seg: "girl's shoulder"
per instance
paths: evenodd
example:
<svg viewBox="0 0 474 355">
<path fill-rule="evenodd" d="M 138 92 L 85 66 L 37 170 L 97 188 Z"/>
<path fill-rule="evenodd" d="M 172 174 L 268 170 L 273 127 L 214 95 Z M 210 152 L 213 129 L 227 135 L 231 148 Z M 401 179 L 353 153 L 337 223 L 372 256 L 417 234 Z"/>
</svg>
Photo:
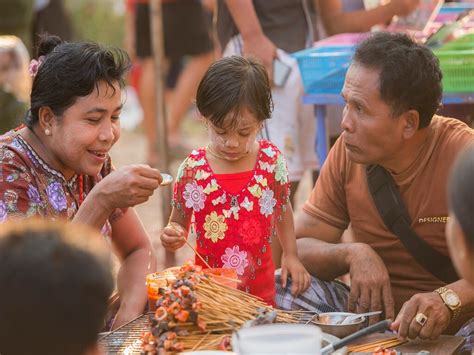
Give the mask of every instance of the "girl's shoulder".
<svg viewBox="0 0 474 355">
<path fill-rule="evenodd" d="M 200 167 L 207 165 L 206 152 L 205 147 L 200 147 L 202 148 L 195 149 L 191 152 L 181 164 L 178 169 L 178 173 L 177 178 L 178 179 L 185 175 L 188 177 L 192 177 L 195 171 Z"/>
</svg>

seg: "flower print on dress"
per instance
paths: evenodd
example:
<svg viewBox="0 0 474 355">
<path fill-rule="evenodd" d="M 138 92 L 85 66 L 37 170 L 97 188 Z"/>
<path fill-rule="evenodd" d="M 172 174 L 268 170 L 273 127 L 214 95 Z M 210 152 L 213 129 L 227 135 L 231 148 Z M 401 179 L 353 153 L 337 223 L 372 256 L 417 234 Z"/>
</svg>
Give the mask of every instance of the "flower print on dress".
<svg viewBox="0 0 474 355">
<path fill-rule="evenodd" d="M 272 149 L 272 147 L 268 147 L 264 149 L 261 150 L 269 157 L 272 158 L 276 154 L 275 150 Z"/>
<path fill-rule="evenodd" d="M 277 181 L 281 183 L 279 184 L 283 184 L 287 183 L 288 179 L 288 172 L 285 160 L 282 155 L 279 155 L 276 162 L 275 179 Z"/>
<path fill-rule="evenodd" d="M 259 199 L 260 211 L 266 217 L 267 217 L 273 213 L 273 210 L 277 202 L 275 198 L 274 197 L 274 192 L 270 189 L 268 188 L 264 190 L 263 189 L 261 198 Z"/>
<path fill-rule="evenodd" d="M 262 239 L 262 227 L 257 219 L 247 219 L 241 224 L 238 232 L 242 239 L 245 244 L 249 246 L 254 246 L 258 244 Z"/>
<path fill-rule="evenodd" d="M 49 200 L 52 206 L 55 210 L 59 212 L 65 210 L 67 207 L 67 202 L 65 194 L 62 186 L 60 182 L 52 182 L 47 186 L 46 191 Z"/>
<path fill-rule="evenodd" d="M 4 201 L 2 200 L 0 200 L 0 223 L 2 223 L 6 221 L 7 217 L 7 207 Z"/>
<path fill-rule="evenodd" d="M 220 238 L 220 240 L 224 239 L 226 230 L 227 231 L 228 227 L 225 221 L 225 217 L 223 215 L 219 215 L 214 211 L 205 217 L 204 229 L 206 230 L 205 237 L 212 240 L 215 244 Z"/>
<path fill-rule="evenodd" d="M 185 200 L 185 204 L 186 208 L 192 208 L 196 213 L 204 208 L 204 203 L 206 199 L 206 195 L 204 193 L 202 186 L 196 185 L 198 184 L 194 181 L 191 183 L 187 183 L 185 187 L 185 191 L 183 193 L 183 197 Z"/>
<path fill-rule="evenodd" d="M 39 205 L 41 202 L 41 198 L 38 190 L 35 186 L 31 185 L 28 185 L 27 194 L 27 195 L 29 199 L 32 204 Z"/>
<path fill-rule="evenodd" d="M 225 254 L 220 257 L 223 263 L 223 268 L 234 269 L 240 277 L 242 274 L 243 276 L 245 268 L 249 265 L 249 261 L 247 259 L 247 251 L 240 251 L 238 245 L 236 245 L 231 248 L 226 248 Z"/>
</svg>

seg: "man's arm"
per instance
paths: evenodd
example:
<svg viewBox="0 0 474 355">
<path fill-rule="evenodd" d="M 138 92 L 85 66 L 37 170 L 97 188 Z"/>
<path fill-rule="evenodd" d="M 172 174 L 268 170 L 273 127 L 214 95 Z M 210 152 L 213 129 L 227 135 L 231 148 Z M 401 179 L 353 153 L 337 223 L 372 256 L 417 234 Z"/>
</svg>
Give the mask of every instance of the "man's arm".
<svg viewBox="0 0 474 355">
<path fill-rule="evenodd" d="M 269 76 L 272 81 L 273 61 L 276 55 L 276 47 L 268 38 L 263 31 L 253 5 L 252 0 L 226 0 L 226 4 L 233 19 L 243 39 L 243 51 L 245 56 L 253 56 L 260 60 L 265 67 Z"/>
<path fill-rule="evenodd" d="M 388 272 L 382 260 L 370 246 L 362 243 L 340 243 L 343 230 L 336 228 L 305 212 L 301 212 L 295 219 L 298 255 L 303 264 L 310 273 L 323 280 L 330 281 L 337 277 L 349 272 L 351 279 L 351 290 L 348 302 L 348 310 L 360 313 L 372 310 L 383 310 L 386 318 L 394 319 L 394 305 Z M 378 317 L 372 317 L 371 324 L 376 321 Z"/>
<path fill-rule="evenodd" d="M 412 12 L 419 4 L 419 0 L 392 0 L 388 3 L 369 10 L 361 10 L 350 12 L 344 12 L 341 0 L 314 0 L 316 9 L 317 8 L 324 26 L 328 35 L 333 35 L 338 33 L 351 32 L 365 32 L 370 30 L 372 26 L 379 24 L 384 24 L 390 22 L 393 16 L 405 16 Z"/>
</svg>

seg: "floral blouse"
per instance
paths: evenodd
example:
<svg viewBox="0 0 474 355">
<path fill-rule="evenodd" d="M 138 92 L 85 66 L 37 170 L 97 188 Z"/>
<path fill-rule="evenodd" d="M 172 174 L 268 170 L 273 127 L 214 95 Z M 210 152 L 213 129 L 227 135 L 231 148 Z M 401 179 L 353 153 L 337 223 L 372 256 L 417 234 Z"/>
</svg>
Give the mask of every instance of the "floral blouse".
<svg viewBox="0 0 474 355">
<path fill-rule="evenodd" d="M 67 181 L 62 174 L 46 164 L 17 131 L 10 131 L 0 137 L 0 223 L 13 218 L 25 218 L 37 216 L 53 219 L 63 218 L 71 221 L 78 210 L 79 202 L 79 180 L 77 175 Z M 110 157 L 99 175 L 93 177 L 84 175 L 83 184 L 83 193 L 84 199 L 92 187 L 112 170 Z M 104 236 L 111 237 L 112 228 L 108 220 L 101 230 Z M 121 215 L 123 211 L 117 210 L 111 217 L 116 218 Z"/>
<path fill-rule="evenodd" d="M 173 196 L 173 206 L 180 211 L 185 219 L 194 216 L 194 227 L 197 243 L 197 251 L 211 267 L 234 268 L 241 281 L 240 288 L 263 299 L 270 304 L 274 304 L 275 289 L 274 280 L 274 269 L 270 245 L 272 234 L 276 232 L 275 221 L 281 219 L 281 213 L 289 198 L 288 174 L 285 160 L 278 149 L 271 143 L 263 140 L 260 145 L 257 161 L 250 179 L 238 194 L 232 194 L 219 185 L 219 178 L 212 170 L 207 160 L 205 148 L 193 151 L 179 168 Z M 205 266 L 197 256 L 196 263 Z"/>
</svg>

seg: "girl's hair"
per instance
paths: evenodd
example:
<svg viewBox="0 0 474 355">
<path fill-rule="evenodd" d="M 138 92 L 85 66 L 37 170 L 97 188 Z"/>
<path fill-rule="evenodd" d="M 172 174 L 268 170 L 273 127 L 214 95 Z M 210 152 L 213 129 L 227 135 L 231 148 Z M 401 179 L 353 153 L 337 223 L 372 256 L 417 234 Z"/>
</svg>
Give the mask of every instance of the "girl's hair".
<svg viewBox="0 0 474 355">
<path fill-rule="evenodd" d="M 130 67 L 129 58 L 125 51 L 117 48 L 106 48 L 92 42 L 70 43 L 63 43 L 59 37 L 46 35 L 41 37 L 37 50 L 37 57 L 41 63 L 33 80 L 31 95 L 31 109 L 25 120 L 25 124 L 31 128 L 38 122 L 38 114 L 41 107 L 49 106 L 56 116 L 60 116 L 76 102 L 77 98 L 87 96 L 97 87 L 99 82 L 104 81 L 114 91 L 113 83 L 118 82 L 120 87 L 124 87 L 125 83 L 124 77 Z"/>
<path fill-rule="evenodd" d="M 474 146 L 472 146 L 462 153 L 462 154 L 456 162 L 449 180 L 448 187 L 448 196 L 450 209 L 455 216 L 471 246 L 474 247 L 474 220 L 472 217 L 472 211 L 474 211 L 474 188 L 473 184 L 474 180 Z"/>
<path fill-rule="evenodd" d="M 271 92 L 271 86 L 267 74 L 263 65 L 259 64 L 256 60 L 239 56 L 232 56 L 223 58 L 217 61 L 210 66 L 199 85 L 197 92 L 196 100 L 198 111 L 215 126 L 221 128 L 234 128 L 236 124 L 236 119 L 243 109 L 247 109 L 260 121 L 270 118 L 273 107 Z M 232 114 L 231 118 L 228 114 Z"/>
</svg>

